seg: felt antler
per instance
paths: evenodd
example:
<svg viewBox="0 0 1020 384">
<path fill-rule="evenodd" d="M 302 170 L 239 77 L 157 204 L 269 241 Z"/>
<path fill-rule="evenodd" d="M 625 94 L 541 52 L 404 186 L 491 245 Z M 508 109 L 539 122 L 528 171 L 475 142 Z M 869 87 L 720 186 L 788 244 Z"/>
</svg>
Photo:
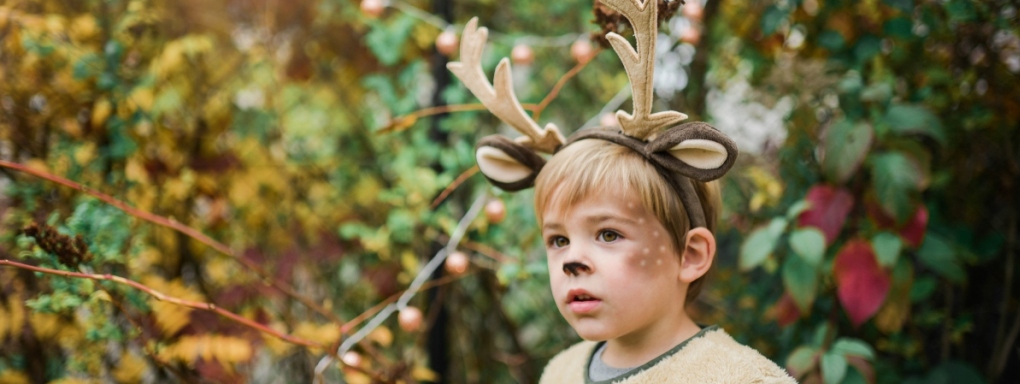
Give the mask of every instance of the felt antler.
<svg viewBox="0 0 1020 384">
<path fill-rule="evenodd" d="M 655 41 L 657 36 L 658 23 L 657 16 L 658 8 L 655 0 L 599 0 L 605 5 L 626 17 L 630 22 L 634 30 L 637 43 L 637 52 L 625 38 L 614 32 L 607 33 L 606 37 L 620 58 L 631 81 L 634 114 L 629 114 L 621 110 L 617 112 L 617 117 L 625 134 L 643 140 L 665 127 L 674 125 L 687 118 L 685 114 L 674 111 L 666 111 L 652 114 L 653 84 Z"/>
<path fill-rule="evenodd" d="M 506 57 L 501 60 L 496 69 L 494 78 L 495 88 L 489 82 L 482 69 L 481 58 L 487 38 L 488 30 L 484 27 L 479 28 L 477 17 L 470 19 L 463 33 L 461 45 L 461 62 L 451 62 L 446 65 L 481 102 L 487 108 L 499 118 L 526 136 L 521 143 L 535 150 L 550 154 L 555 152 L 565 141 L 555 124 L 549 123 L 544 129 L 540 129 L 537 123 L 527 115 L 514 93 L 509 61 Z"/>
</svg>

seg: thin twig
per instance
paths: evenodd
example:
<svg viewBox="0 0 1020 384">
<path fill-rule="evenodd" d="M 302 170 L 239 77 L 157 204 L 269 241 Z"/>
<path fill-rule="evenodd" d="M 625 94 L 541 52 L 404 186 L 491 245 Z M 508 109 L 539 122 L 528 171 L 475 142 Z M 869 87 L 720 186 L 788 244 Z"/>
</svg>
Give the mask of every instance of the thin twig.
<svg viewBox="0 0 1020 384">
<path fill-rule="evenodd" d="M 430 205 L 430 209 L 435 209 L 455 190 L 464 182 L 479 171 L 479 167 L 476 165 L 462 173 L 449 185 L 444 189 Z"/>
<path fill-rule="evenodd" d="M 311 348 L 325 348 L 328 347 L 317 342 L 286 334 L 253 321 L 209 303 L 186 300 L 164 294 L 138 282 L 118 276 L 109 274 L 92 274 L 58 270 L 30 265 L 6 259 L 0 260 L 0 266 L 8 266 L 53 275 L 75 278 L 89 279 L 99 281 L 108 281 L 129 286 L 144 292 L 160 301 L 171 303 L 195 309 L 211 311 L 236 322 L 290 343 Z"/>
<path fill-rule="evenodd" d="M 550 103 L 556 98 L 563 87 L 568 81 L 574 77 L 590 63 L 591 63 L 598 54 L 603 50 L 599 48 L 594 51 L 590 57 L 580 62 L 560 78 L 546 97 L 538 104 L 538 109 L 534 111 L 533 120 L 538 121 L 542 112 L 547 108 Z"/>
<path fill-rule="evenodd" d="M 394 302 L 406 292 L 406 290 L 394 294 L 346 323 L 342 327 L 342 332 L 347 333 L 352 329 L 380 311 L 388 305 Z M 440 279 L 427 282 L 418 288 L 418 292 L 435 287 L 444 285 L 461 279 L 474 273 L 473 271 L 458 275 L 447 275 Z"/>
<path fill-rule="evenodd" d="M 255 263 L 240 256 L 228 246 L 209 237 L 198 230 L 183 224 L 172 218 L 168 218 L 135 208 L 120 200 L 71 180 L 42 171 L 30 168 L 22 164 L 0 160 L 0 167 L 13 169 L 58 184 L 77 190 L 94 197 L 132 216 L 154 224 L 175 230 L 221 253 L 230 257 L 257 274 L 261 278 L 275 288 L 305 305 L 338 325 L 344 323 L 337 315 L 320 307 L 309 299 L 302 296 L 275 278 Z"/>
<path fill-rule="evenodd" d="M 478 111 L 486 110 L 486 107 L 480 103 L 472 104 L 458 104 L 424 108 L 408 114 L 397 117 L 391 120 L 389 124 L 375 131 L 375 134 L 386 134 L 404 131 L 410 128 L 418 119 L 439 114 L 455 112 Z M 523 109 L 534 112 L 539 106 L 535 104 L 522 104 Z"/>
</svg>

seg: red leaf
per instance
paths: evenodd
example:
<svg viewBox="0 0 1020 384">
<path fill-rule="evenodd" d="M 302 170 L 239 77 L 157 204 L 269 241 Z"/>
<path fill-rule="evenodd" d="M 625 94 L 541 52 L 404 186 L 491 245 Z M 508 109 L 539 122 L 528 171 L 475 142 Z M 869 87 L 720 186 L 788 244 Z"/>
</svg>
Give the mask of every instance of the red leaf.
<svg viewBox="0 0 1020 384">
<path fill-rule="evenodd" d="M 795 321 L 802 316 L 799 310 L 792 298 L 788 293 L 784 293 L 782 297 L 777 302 L 773 308 L 778 323 L 781 327 L 785 327 L 795 322 Z"/>
<path fill-rule="evenodd" d="M 912 218 L 908 220 L 904 227 L 900 231 L 901 237 L 909 244 L 916 248 L 920 246 L 924 239 L 926 232 L 929 215 L 926 207 L 921 203 Z"/>
<path fill-rule="evenodd" d="M 854 203 L 854 197 L 844 189 L 820 184 L 812 187 L 808 192 L 805 198 L 811 205 L 809 209 L 800 214 L 798 221 L 799 226 L 813 226 L 819 228 L 825 235 L 827 244 L 832 244 L 841 230 Z"/>
<path fill-rule="evenodd" d="M 879 310 L 887 295 L 891 284 L 889 276 L 885 274 L 878 263 L 871 245 L 865 240 L 857 240 L 849 241 L 838 254 L 834 263 L 834 273 L 838 289 L 838 296 L 840 301 L 855 328 L 870 318 Z"/>
</svg>

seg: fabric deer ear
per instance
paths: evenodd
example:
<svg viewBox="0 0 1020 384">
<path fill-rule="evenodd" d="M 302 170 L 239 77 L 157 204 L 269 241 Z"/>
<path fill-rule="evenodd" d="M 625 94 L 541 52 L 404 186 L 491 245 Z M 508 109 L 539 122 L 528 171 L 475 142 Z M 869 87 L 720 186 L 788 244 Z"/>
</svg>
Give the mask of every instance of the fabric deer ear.
<svg viewBox="0 0 1020 384">
<path fill-rule="evenodd" d="M 705 182 L 717 179 L 724 175 L 733 165 L 738 154 L 736 146 L 733 141 L 710 125 L 700 122 L 694 122 L 671 128 L 663 132 L 646 146 L 646 151 L 656 158 L 664 166 L 674 171 L 696 180 Z"/>
<path fill-rule="evenodd" d="M 475 153 L 477 163 L 482 174 L 494 185 L 507 191 L 518 191 L 532 187 L 539 172 L 545 164 L 545 160 L 532 149 L 505 137 L 497 135 L 492 135 L 484 138 L 478 142 Z"/>
</svg>

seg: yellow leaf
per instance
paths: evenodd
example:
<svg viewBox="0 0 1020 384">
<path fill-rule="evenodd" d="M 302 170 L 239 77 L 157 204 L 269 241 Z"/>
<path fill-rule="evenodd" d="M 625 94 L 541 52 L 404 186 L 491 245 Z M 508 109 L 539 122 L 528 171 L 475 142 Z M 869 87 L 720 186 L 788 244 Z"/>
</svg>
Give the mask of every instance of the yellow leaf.
<svg viewBox="0 0 1020 384">
<path fill-rule="evenodd" d="M 25 166 L 30 169 L 40 172 L 50 173 L 50 169 L 45 162 L 39 159 L 31 159 L 25 162 Z"/>
<path fill-rule="evenodd" d="M 9 328 L 8 320 L 9 316 L 5 308 L 6 307 L 2 301 L 0 301 L 0 343 L 3 342 L 8 332 Z"/>
<path fill-rule="evenodd" d="M 107 120 L 112 112 L 112 104 L 105 97 L 97 101 L 94 106 L 93 111 L 91 118 L 91 125 L 94 127 L 100 127 L 104 126 Z"/>
<path fill-rule="evenodd" d="M 21 372 L 12 370 L 6 370 L 0 373 L 0 383 L 11 384 L 31 384 L 29 377 L 25 374 Z"/>
<path fill-rule="evenodd" d="M 154 91 L 150 88 L 137 88 L 128 96 L 129 105 L 135 108 L 131 109 L 139 109 L 143 111 L 148 111 L 152 109 L 154 98 Z"/>
<path fill-rule="evenodd" d="M 89 40 L 97 36 L 99 29 L 95 18 L 89 14 L 75 18 L 72 22 L 69 35 L 71 39 L 77 42 L 81 42 Z"/>
<path fill-rule="evenodd" d="M 95 157 L 96 153 L 96 145 L 92 142 L 87 142 L 75 149 L 73 153 L 74 159 L 79 165 L 84 165 L 89 163 Z"/>
<path fill-rule="evenodd" d="M 50 314 L 33 312 L 30 316 L 30 322 L 35 333 L 40 339 L 50 339 L 60 330 L 61 324 L 60 318 L 56 315 Z"/>
<path fill-rule="evenodd" d="M 132 157 L 127 163 L 125 169 L 125 175 L 128 180 L 140 183 L 146 184 L 150 183 L 147 171 L 141 161 L 136 157 Z"/>
<path fill-rule="evenodd" d="M 294 346 L 293 344 L 284 341 L 274 336 L 266 334 L 262 334 L 262 338 L 266 346 L 274 356 L 279 357 L 287 355 Z M 269 327 L 282 332 L 286 331 L 286 327 L 281 323 L 272 323 Z"/>
<path fill-rule="evenodd" d="M 153 298 L 149 300 L 151 305 L 156 322 L 165 335 L 170 336 L 175 334 L 190 321 L 190 316 L 191 308 L 182 306 L 176 304 L 165 302 Z M 203 296 L 185 286 L 178 280 L 169 283 L 158 277 L 151 276 L 142 280 L 142 283 L 166 295 L 186 300 L 197 301 L 203 301 Z"/>
<path fill-rule="evenodd" d="M 345 372 L 345 381 L 350 384 L 369 384 L 373 381 L 366 375 L 360 372 L 355 371 L 351 370 L 350 372 Z"/>
<path fill-rule="evenodd" d="M 418 381 L 422 381 L 437 382 L 439 378 L 437 374 L 433 371 L 426 367 L 421 365 L 416 365 L 412 370 L 411 375 L 414 379 Z"/>
<path fill-rule="evenodd" d="M 140 383 L 144 374 L 148 368 L 148 366 L 144 359 L 129 353 L 124 353 L 121 358 L 117 366 L 112 373 L 113 378 L 119 383 Z"/>
<path fill-rule="evenodd" d="M 23 305 L 24 302 L 19 293 L 13 293 L 8 299 L 9 311 L 8 324 L 8 333 L 11 338 L 16 338 L 20 336 L 25 320 L 25 309 Z"/>
<path fill-rule="evenodd" d="M 384 326 L 380 326 L 371 332 L 367 337 L 368 339 L 377 343 L 383 347 L 388 347 L 392 344 L 393 338 L 393 333 L 388 328 Z"/>
</svg>

